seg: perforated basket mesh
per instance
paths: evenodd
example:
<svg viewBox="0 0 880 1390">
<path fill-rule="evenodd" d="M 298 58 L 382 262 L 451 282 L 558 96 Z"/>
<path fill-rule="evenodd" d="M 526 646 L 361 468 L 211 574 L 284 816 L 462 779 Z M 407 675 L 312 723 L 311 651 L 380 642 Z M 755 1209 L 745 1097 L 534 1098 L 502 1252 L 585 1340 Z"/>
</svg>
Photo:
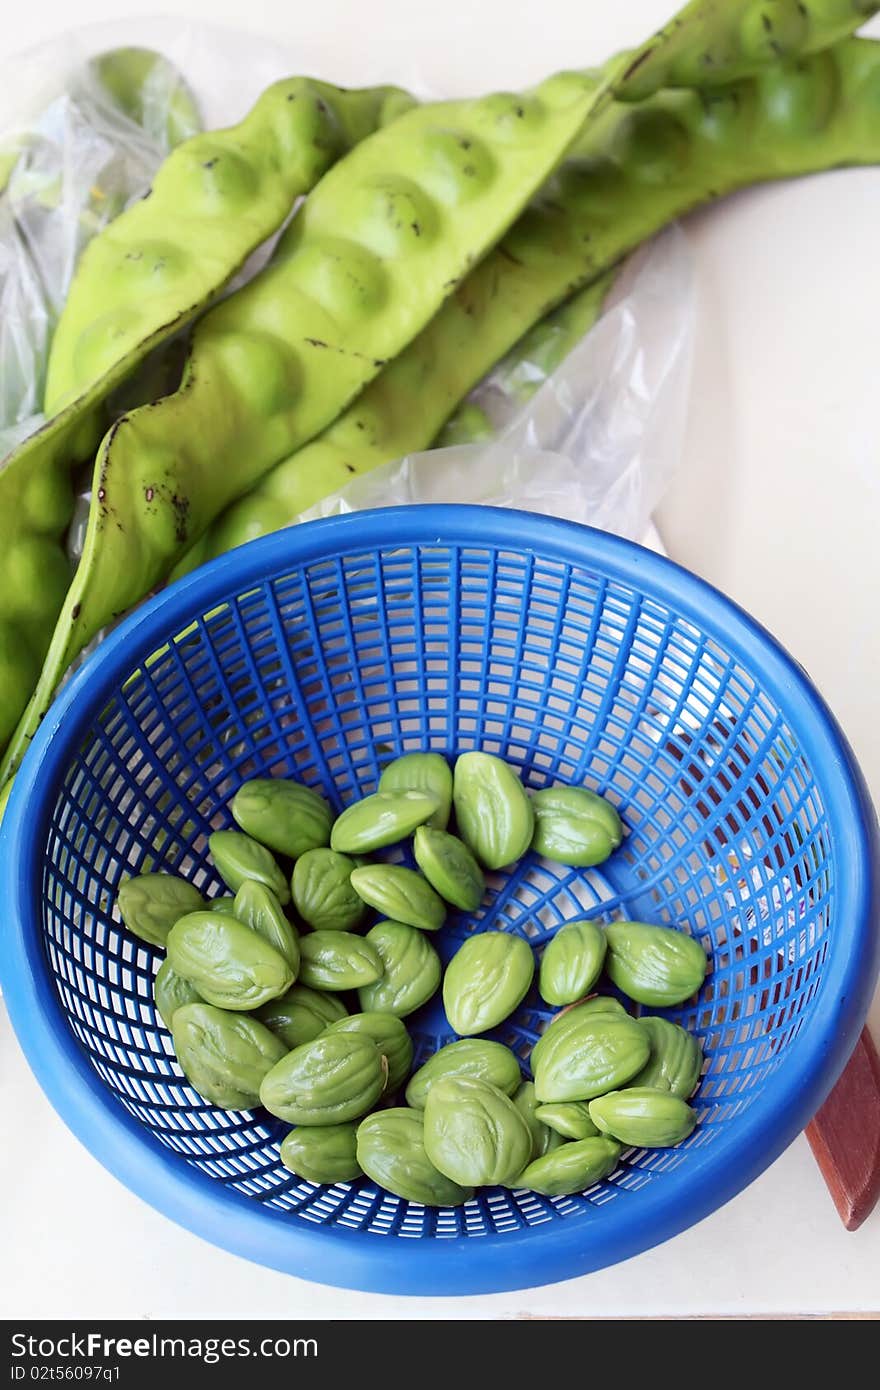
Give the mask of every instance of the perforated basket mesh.
<svg viewBox="0 0 880 1390">
<path fill-rule="evenodd" d="M 271 1263 L 282 1263 L 284 1232 L 359 1236 L 358 1262 L 384 1247 L 375 1286 L 471 1287 L 470 1248 L 488 1239 L 495 1271 L 481 1274 L 480 1288 L 541 1282 L 629 1252 L 613 1235 L 646 1215 L 648 1243 L 686 1222 L 669 1214 L 717 1151 L 729 1164 L 750 1110 L 795 1057 L 844 927 L 838 917 L 841 871 L 840 832 L 801 733 L 742 653 L 652 592 L 652 576 L 666 575 L 692 600 L 689 577 L 631 547 L 556 523 L 473 509 L 424 508 L 400 522 L 401 512 L 322 523 L 301 559 L 291 537 L 260 543 L 180 587 L 120 639 L 111 638 L 81 678 L 43 756 L 44 815 L 34 827 L 43 868 L 37 914 L 50 990 L 69 1026 L 69 1045 L 107 1088 L 102 1100 L 162 1147 L 165 1173 L 190 1166 L 217 1197 L 240 1196 L 233 1212 L 273 1219 Z M 673 924 L 695 934 L 711 957 L 710 973 L 697 1001 L 668 1013 L 700 1036 L 708 1062 L 696 1100 L 700 1123 L 691 1138 L 675 1150 L 628 1151 L 614 1175 L 581 1195 L 551 1200 L 521 1191 L 484 1190 L 462 1208 L 433 1210 L 389 1196 L 367 1179 L 326 1188 L 297 1179 L 280 1165 L 278 1147 L 286 1127 L 264 1113 L 228 1114 L 203 1102 L 184 1081 L 152 1001 L 153 977 L 161 958 L 122 929 L 113 901 L 125 875 L 159 868 L 184 875 L 206 892 L 224 891 L 206 855 L 210 830 L 232 824 L 227 803 L 242 781 L 256 775 L 293 776 L 319 789 L 338 808 L 375 788 L 383 764 L 405 751 L 433 749 L 450 757 L 474 747 L 497 753 L 519 768 L 530 789 L 559 781 L 586 785 L 614 801 L 627 829 L 624 845 L 600 870 L 571 870 L 528 855 L 513 871 L 492 875 L 484 907 L 472 918 L 454 913 L 436 942 L 447 959 L 467 933 L 491 927 L 521 933 L 537 948 L 572 917 L 631 918 Z M 387 1275 L 388 1237 L 470 1242 L 459 1263 L 412 1277 Z M 527 1059 L 549 1013 L 535 991 L 494 1035 Z M 409 1019 L 418 1061 L 453 1036 L 434 1001 Z M 542 1251 L 564 1227 L 567 1254 L 542 1270 Z M 287 1265 L 325 1277 L 319 1254 L 305 1267 L 295 1241 Z M 213 1237 L 235 1247 L 218 1206 Z M 773 1154 L 740 1156 L 744 1175 Z M 745 621 L 726 609 L 739 648 Z M 534 1234 L 527 1246 L 497 1239 Z M 344 1265 L 326 1276 L 348 1283 Z"/>
</svg>

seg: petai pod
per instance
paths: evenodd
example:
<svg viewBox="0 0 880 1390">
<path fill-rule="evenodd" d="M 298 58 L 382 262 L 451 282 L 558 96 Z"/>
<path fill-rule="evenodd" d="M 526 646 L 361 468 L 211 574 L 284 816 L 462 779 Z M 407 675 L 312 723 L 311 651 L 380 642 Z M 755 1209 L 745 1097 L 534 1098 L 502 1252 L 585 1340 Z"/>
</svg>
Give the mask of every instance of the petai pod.
<svg viewBox="0 0 880 1390">
<path fill-rule="evenodd" d="M 317 991 L 300 984 L 294 984 L 284 994 L 264 1005 L 257 1011 L 257 1016 L 290 1050 L 319 1036 L 332 1024 L 347 1016 L 345 1005 L 335 995 Z"/>
<path fill-rule="evenodd" d="M 189 914 L 178 921 L 169 934 L 167 942 L 168 959 L 176 973 L 189 981 L 203 998 L 217 1007 L 238 1011 L 252 1010 L 285 993 L 293 982 L 293 973 L 287 960 L 268 942 L 235 918 L 222 914 L 201 911 Z"/>
<path fill-rule="evenodd" d="M 387 1072 L 386 1091 L 393 1092 L 399 1088 L 409 1073 L 413 1057 L 413 1044 L 407 1031 L 400 1019 L 390 1013 L 375 1011 L 368 1011 L 348 1016 L 329 1025 L 326 1033 L 347 1032 L 361 1033 L 372 1039 L 377 1049 L 387 1062 Z"/>
<path fill-rule="evenodd" d="M 424 825 L 418 827 L 414 835 L 413 850 L 417 864 L 430 884 L 446 901 L 464 911 L 474 912 L 479 905 L 485 891 L 485 880 L 479 865 L 468 847 L 459 839 L 443 830 Z"/>
<path fill-rule="evenodd" d="M 649 1035 L 651 1051 L 647 1064 L 630 1082 L 628 1086 L 666 1091 L 684 1100 L 689 1099 L 697 1086 L 702 1068 L 703 1056 L 700 1044 L 694 1036 L 678 1025 L 659 1017 L 648 1016 L 638 1019 L 639 1024 Z"/>
<path fill-rule="evenodd" d="M 608 948 L 605 965 L 607 973 L 617 987 L 630 998 L 645 1005 L 663 1008 L 680 1003 L 694 995 L 703 983 L 708 966 L 706 954 L 699 942 L 683 931 L 637 922 L 616 921 L 609 924 L 606 929 Z"/>
<path fill-rule="evenodd" d="M 621 844 L 623 836 L 620 818 L 611 803 L 585 788 L 572 786 L 553 786 L 534 793 L 531 798 L 535 824 L 531 847 L 535 852 L 552 861 L 575 867 L 588 867 L 600 864 Z"/>
<path fill-rule="evenodd" d="M 643 1087 L 614 1091 L 592 1100 L 589 1107 L 591 1118 L 602 1132 L 610 1135 L 623 1144 L 641 1147 L 673 1147 L 690 1135 L 697 1122 L 696 1112 L 682 1099 L 668 1092 Z"/>
<path fill-rule="evenodd" d="M 352 1121 L 364 1114 L 378 1101 L 385 1084 L 385 1070 L 381 1056 L 372 1040 L 365 1033 L 328 1033 L 287 1053 L 266 1075 L 260 1088 L 260 1101 L 273 1114 L 290 1123 L 300 1125 L 324 1125 Z"/>
<path fill-rule="evenodd" d="M 171 1028 L 175 1052 L 180 1065 L 190 1083 L 201 1096 L 212 1104 L 228 1110 L 252 1109 L 258 1104 L 261 1082 L 273 1067 L 287 1053 L 284 1044 L 259 1021 L 241 1014 L 230 1013 L 206 1003 L 189 1003 L 174 1011 Z"/>
<path fill-rule="evenodd" d="M 511 1050 L 498 1042 L 481 1039 L 464 1039 L 446 1045 L 433 1053 L 411 1078 L 406 1090 L 406 1104 L 416 1109 L 424 1109 L 429 1089 L 439 1079 L 451 1076 L 465 1076 L 488 1082 L 511 1097 L 518 1090 L 521 1080 L 519 1062 Z"/>
<path fill-rule="evenodd" d="M 234 900 L 234 915 L 259 936 L 270 943 L 286 960 L 295 978 L 299 968 L 300 958 L 299 939 L 295 928 L 286 918 L 275 894 L 264 883 L 254 880 L 246 880 L 239 889 Z"/>
<path fill-rule="evenodd" d="M 429 1159 L 445 1175 L 465 1187 L 509 1185 L 529 1162 L 532 1148 L 532 1136 L 526 1121 L 509 1096 L 488 1082 L 473 1077 L 445 1076 L 435 1081 L 428 1091 L 424 1114 L 424 1142 Z"/>
<path fill-rule="evenodd" d="M 24 697 L 46 652 L 30 708 L 7 759 L 5 775 L 10 773 L 64 671 L 90 638 L 160 583 L 221 510 L 250 489 L 269 468 L 327 427 L 377 372 L 428 323 L 459 280 L 487 252 L 563 155 L 595 107 L 607 97 L 607 87 L 579 74 L 559 74 L 525 95 L 508 93 L 411 109 L 361 142 L 321 179 L 282 235 L 268 266 L 244 287 L 218 304 L 197 325 L 179 390 L 117 419 L 100 445 L 93 474 L 93 497 L 80 565 L 62 605 L 58 537 L 69 516 L 70 488 L 66 477 L 63 514 L 44 527 L 40 549 L 54 565 L 51 600 L 39 603 L 39 623 L 23 618 L 15 627 L 31 644 L 29 667 L 18 676 L 15 694 Z M 20 701 L 9 700 L 12 728 Z M 47 654 L 45 643 L 57 615 Z"/>
<path fill-rule="evenodd" d="M 331 848 L 347 854 L 360 855 L 385 847 L 405 838 L 436 811 L 437 801 L 435 797 L 425 793 L 405 790 L 391 793 L 380 792 L 367 796 L 347 807 L 334 824 L 331 834 Z"/>
<path fill-rule="evenodd" d="M 451 813 L 452 797 L 452 772 L 445 758 L 436 753 L 415 752 L 403 755 L 384 767 L 379 780 L 378 791 L 388 793 L 395 793 L 406 790 L 422 792 L 436 798 L 438 808 L 426 823 L 434 829 L 445 830 Z"/>
<path fill-rule="evenodd" d="M 201 910 L 205 905 L 200 893 L 191 883 L 177 876 L 165 873 L 151 873 L 128 878 L 120 887 L 117 898 L 117 904 L 123 921 L 128 930 L 151 945 L 165 947 L 170 929 L 183 915 Z"/>
<path fill-rule="evenodd" d="M 534 821 L 531 803 L 516 772 L 499 757 L 481 752 L 470 752 L 461 755 L 456 761 L 454 772 L 453 798 L 459 833 L 478 860 L 489 869 L 499 869 L 515 862 L 527 851 L 532 837 Z"/>
<path fill-rule="evenodd" d="M 445 903 L 422 875 L 404 866 L 384 864 L 358 866 L 351 874 L 351 885 L 365 903 L 384 916 L 422 930 L 435 931 L 442 926 L 446 916 Z"/>
<path fill-rule="evenodd" d="M 442 969 L 438 954 L 423 932 L 406 924 L 394 921 L 382 921 L 371 928 L 365 939 L 377 952 L 383 967 L 381 976 L 374 982 L 359 988 L 358 995 L 361 1008 L 368 1011 L 376 1010 L 391 1013 L 401 1018 L 406 1017 L 427 1002 L 439 987 Z"/>
<path fill-rule="evenodd" d="M 276 853 L 295 859 L 310 850 L 328 845 L 333 816 L 330 806 L 318 792 L 293 780 L 260 778 L 250 780 L 242 785 L 233 797 L 230 808 L 235 821 L 244 832 Z"/>
<path fill-rule="evenodd" d="M 63 541 L 74 509 L 74 467 L 92 454 L 100 434 L 100 408 L 112 390 L 134 371 L 147 352 L 198 314 L 262 242 L 283 223 L 298 196 L 309 190 L 338 155 L 412 102 L 394 89 L 348 92 L 308 79 L 287 78 L 267 90 L 238 127 L 196 135 L 172 152 L 157 173 L 149 195 L 122 213 L 83 252 L 51 345 L 45 406 L 50 419 L 11 453 L 0 475 L 0 747 L 8 740 L 38 678 L 71 578 Z M 98 593 L 97 631 L 110 615 L 130 605 L 114 591 L 140 589 L 137 563 L 127 577 L 112 573 L 128 563 L 131 511 L 116 506 L 112 494 L 101 499 L 99 477 L 90 524 L 103 530 L 102 573 L 95 581 L 111 585 Z M 147 521 L 157 513 L 151 499 L 163 495 L 165 508 L 186 516 L 186 486 L 178 487 L 155 453 L 145 476 L 132 479 L 130 502 Z M 70 615 L 44 678 L 43 710 L 68 659 L 68 639 L 78 646 L 78 631 L 69 632 Z"/>
<path fill-rule="evenodd" d="M 536 1112 L 538 1120 L 565 1139 L 578 1140 L 594 1137 L 600 1132 L 590 1117 L 587 1104 L 583 1102 L 562 1102 L 554 1104 L 539 1105 Z"/>
<path fill-rule="evenodd" d="M 291 1172 L 309 1181 L 321 1184 L 332 1184 L 352 1181 L 363 1173 L 357 1158 L 357 1124 L 352 1122 L 319 1126 L 304 1126 L 293 1129 L 282 1142 L 280 1152 L 282 1164 Z"/>
<path fill-rule="evenodd" d="M 154 979 L 153 992 L 156 1009 L 166 1028 L 171 1029 L 174 1012 L 185 1004 L 203 1002 L 200 994 L 191 983 L 176 973 L 167 958 L 162 961 Z"/>
<path fill-rule="evenodd" d="M 539 1103 L 535 1094 L 534 1082 L 523 1081 L 511 1098 L 528 1125 L 532 1138 L 532 1160 L 550 1152 L 564 1142 L 561 1134 L 543 1123 L 538 1117 Z"/>
<path fill-rule="evenodd" d="M 349 482 L 352 476 L 429 446 L 458 402 L 531 328 L 582 287 L 590 287 L 634 247 L 689 210 L 747 185 L 849 164 L 875 164 L 880 158 L 880 131 L 873 94 L 880 70 L 880 43 L 850 39 L 800 62 L 774 65 L 759 77 L 708 93 L 692 91 L 661 92 L 636 106 L 618 105 L 585 130 L 573 152 L 497 246 L 461 281 L 435 318 L 322 435 L 275 466 L 251 492 L 230 507 L 181 565 L 181 572 L 256 537 L 295 523 L 302 512 Z"/>
<path fill-rule="evenodd" d="M 356 867 L 353 859 L 328 848 L 317 848 L 305 852 L 295 863 L 291 881 L 291 891 L 293 903 L 299 916 L 315 930 L 351 930 L 360 924 L 365 912 L 365 905 L 350 883 L 352 870 Z"/>
<path fill-rule="evenodd" d="M 606 938 L 603 930 L 592 919 L 568 922 L 559 929 L 544 949 L 539 970 L 539 992 L 546 1002 L 556 1005 L 569 1005 L 585 997 L 593 988 L 601 973 L 606 953 Z"/>
<path fill-rule="evenodd" d="M 290 891 L 285 877 L 272 854 L 266 847 L 239 831 L 224 830 L 212 833 L 209 837 L 209 849 L 216 868 L 226 885 L 236 893 L 247 880 L 256 880 L 271 889 L 282 906 L 290 901 Z"/>
<path fill-rule="evenodd" d="M 300 982 L 314 989 L 334 991 L 357 989 L 380 979 L 383 969 L 381 958 L 371 942 L 352 933 L 341 931 L 315 931 L 304 936 L 299 944 L 301 954 L 299 976 Z"/>
<path fill-rule="evenodd" d="M 604 1136 L 590 1136 L 575 1142 L 565 1143 L 541 1157 L 534 1159 L 520 1174 L 513 1186 L 551 1197 L 569 1195 L 583 1191 L 609 1175 L 617 1165 L 621 1149 L 620 1144 Z"/>
<path fill-rule="evenodd" d="M 519 1005 L 528 991 L 534 975 L 534 958 L 527 940 L 515 933 L 488 931 L 469 936 L 453 957 L 446 969 L 443 985 L 443 1002 L 450 1025 L 461 1037 L 483 1033 L 503 1022 Z"/>
<path fill-rule="evenodd" d="M 378 1111 L 362 1120 L 357 1130 L 357 1155 L 361 1168 L 376 1183 L 398 1197 L 429 1206 L 459 1206 L 473 1195 L 469 1187 L 460 1186 L 437 1169 L 429 1159 L 424 1145 L 424 1116 L 419 1112 L 404 1108 L 392 1108 Z"/>
<path fill-rule="evenodd" d="M 584 1013 L 580 1010 L 578 1020 L 567 1028 L 554 1030 L 553 1025 L 545 1035 L 539 1056 L 532 1059 L 537 1098 L 543 1104 L 564 1101 L 585 1101 L 625 1084 L 646 1064 L 650 1051 L 650 1043 L 645 1033 L 634 1019 L 607 1013 Z"/>
<path fill-rule="evenodd" d="M 690 87 L 709 89 L 750 75 L 788 59 L 796 59 L 823 50 L 852 34 L 880 9 L 876 0 L 723 0 L 691 0 L 663 28 L 629 55 L 624 71 L 615 84 L 615 93 L 620 100 L 639 102 L 663 88 Z"/>
</svg>

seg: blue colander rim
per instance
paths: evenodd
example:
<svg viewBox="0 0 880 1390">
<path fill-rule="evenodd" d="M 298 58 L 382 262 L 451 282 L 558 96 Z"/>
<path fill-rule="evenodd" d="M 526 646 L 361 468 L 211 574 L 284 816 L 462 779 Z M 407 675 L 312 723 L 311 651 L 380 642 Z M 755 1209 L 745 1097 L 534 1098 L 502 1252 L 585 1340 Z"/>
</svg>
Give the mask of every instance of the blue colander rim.
<svg viewBox="0 0 880 1390">
<path fill-rule="evenodd" d="M 863 1026 L 880 964 L 878 916 L 880 853 L 876 814 L 852 751 L 833 715 L 804 671 L 762 626 L 723 594 L 667 558 L 624 540 L 571 522 L 515 511 L 459 504 L 382 509 L 330 518 L 268 536 L 217 559 L 152 598 L 108 635 L 49 710 L 15 780 L 0 833 L 0 869 L 5 887 L 6 922 L 0 937 L 0 975 L 12 1022 L 27 1060 L 55 1110 L 95 1157 L 130 1189 L 177 1223 L 233 1253 L 306 1279 L 373 1292 L 421 1295 L 481 1294 L 546 1284 L 596 1270 L 658 1244 L 704 1218 L 751 1183 L 803 1130 L 838 1078 Z M 192 619 L 290 567 L 397 545 L 454 544 L 529 553 L 592 569 L 658 599 L 739 658 L 783 711 L 820 785 L 839 871 L 836 909 L 848 935 L 835 934 L 808 1021 L 781 1065 L 726 1134 L 688 1156 L 686 1185 L 650 1183 L 631 1199 L 577 1220 L 562 1220 L 503 1234 L 407 1240 L 290 1219 L 220 1185 L 156 1141 L 107 1090 L 73 1036 L 53 983 L 43 947 L 38 895 L 47 825 L 68 762 L 94 718 L 136 664 Z"/>
</svg>

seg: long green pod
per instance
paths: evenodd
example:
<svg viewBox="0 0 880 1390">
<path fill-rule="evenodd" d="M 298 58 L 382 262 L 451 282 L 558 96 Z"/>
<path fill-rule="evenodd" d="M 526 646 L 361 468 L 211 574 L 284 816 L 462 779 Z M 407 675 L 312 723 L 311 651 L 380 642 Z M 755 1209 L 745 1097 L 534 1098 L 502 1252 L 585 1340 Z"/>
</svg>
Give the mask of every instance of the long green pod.
<svg viewBox="0 0 880 1390">
<path fill-rule="evenodd" d="M 593 282 L 637 245 L 676 217 L 743 186 L 844 165 L 871 164 L 880 159 L 880 43 L 848 39 L 829 52 L 708 94 L 686 91 L 661 93 L 636 107 L 616 106 L 593 136 L 586 133 L 569 159 L 492 253 L 468 276 L 428 327 L 322 436 L 273 469 L 252 492 L 228 509 L 178 567 L 178 574 L 251 539 L 291 524 L 302 511 L 345 485 L 352 476 L 429 445 L 456 404 L 529 329 L 580 286 Z"/>
<path fill-rule="evenodd" d="M 874 0 L 692 0 L 650 39 L 633 51 L 626 69 L 615 88 L 621 100 L 640 101 L 663 88 L 686 87 L 709 88 L 745 77 L 766 66 L 816 53 L 856 32 L 880 7 Z"/>
<path fill-rule="evenodd" d="M 188 322 L 219 291 L 258 245 L 280 226 L 298 196 L 308 191 L 339 154 L 410 102 L 393 88 L 351 93 L 303 78 L 290 78 L 271 86 L 241 123 L 230 130 L 201 134 L 177 147 L 158 172 L 149 196 L 116 218 L 84 251 L 52 343 L 46 399 L 50 420 L 11 453 L 0 472 L 0 748 L 7 742 L 35 686 L 71 579 L 63 539 L 73 512 L 72 468 L 93 451 L 99 436 L 99 408 L 112 390 L 137 367 L 148 351 Z M 174 508 L 182 505 L 181 493 L 172 485 L 167 500 Z M 167 484 L 160 466 L 152 482 L 159 494 Z M 114 565 L 119 563 L 119 547 L 110 545 Z"/>
<path fill-rule="evenodd" d="M 618 272 L 616 267 L 578 291 L 568 300 L 536 323 L 491 371 L 491 381 L 508 401 L 516 405 L 525 405 L 582 340 L 599 319 Z M 490 438 L 497 432 L 493 421 L 478 399 L 468 397 L 456 408 L 432 443 L 432 447 L 440 448 L 476 442 Z M 264 482 L 271 481 L 271 473 Z"/>
</svg>

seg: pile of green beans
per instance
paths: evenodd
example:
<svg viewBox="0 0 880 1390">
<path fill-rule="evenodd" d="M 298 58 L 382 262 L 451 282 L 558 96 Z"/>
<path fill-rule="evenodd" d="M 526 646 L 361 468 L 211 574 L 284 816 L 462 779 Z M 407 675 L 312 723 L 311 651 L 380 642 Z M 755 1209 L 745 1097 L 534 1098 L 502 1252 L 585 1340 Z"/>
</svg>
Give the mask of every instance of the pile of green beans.
<svg viewBox="0 0 880 1390">
<path fill-rule="evenodd" d="M 674 217 L 743 185 L 879 158 L 880 45 L 849 37 L 880 5 L 873 0 L 691 0 L 656 35 L 594 72 L 559 74 L 530 92 L 419 107 L 396 88 L 350 93 L 301 77 L 271 87 L 239 126 L 186 140 L 167 158 L 149 197 L 114 220 L 84 253 L 53 341 L 45 402 L 47 425 L 13 452 L 0 473 L 0 780 L 11 778 L 69 665 L 96 634 L 168 579 L 241 542 L 285 525 L 353 475 L 433 442 L 450 419 L 443 442 L 483 437 L 489 424 L 473 407 L 454 414 L 471 389 L 507 353 L 509 371 L 533 345 L 535 324 L 550 368 L 597 316 L 608 275 L 628 252 Z M 101 408 L 151 348 L 197 317 L 180 389 L 122 414 L 99 443 Z M 72 508 L 74 468 L 95 455 L 91 504 L 82 558 L 71 581 L 64 545 Z M 213 302 L 253 248 L 280 226 L 301 194 L 308 194 L 263 272 L 218 305 Z"/>
<path fill-rule="evenodd" d="M 430 1205 L 459 1205 L 478 1187 L 501 1184 L 554 1197 L 580 1192 L 614 1172 L 624 1146 L 673 1146 L 689 1136 L 698 1118 L 689 1103 L 704 1061 L 698 1041 L 659 1015 L 632 1016 L 616 996 L 594 993 L 603 973 L 620 994 L 642 1006 L 667 1009 L 697 994 L 709 964 L 701 944 L 684 931 L 638 922 L 577 919 L 560 926 L 537 958 L 527 937 L 474 923 L 486 893 L 486 873 L 512 868 L 527 852 L 577 869 L 601 865 L 622 843 L 625 829 L 611 802 L 582 786 L 553 785 L 529 793 L 512 767 L 493 754 L 472 750 L 450 764 L 436 752 L 407 753 L 387 764 L 375 792 L 350 804 L 337 818 L 321 794 L 292 780 L 260 778 L 242 784 L 229 806 L 233 824 L 208 838 L 215 870 L 230 892 L 206 901 L 190 882 L 161 872 L 126 879 L 117 898 L 125 927 L 164 955 L 154 980 L 155 1009 L 171 1034 L 179 1066 L 196 1092 L 210 1104 L 231 1111 L 261 1107 L 294 1127 L 280 1144 L 280 1161 L 297 1176 L 318 1183 L 348 1182 L 364 1174 L 396 1196 Z M 484 1035 L 508 1021 L 532 989 L 537 975 L 539 996 L 558 1011 L 530 1053 L 531 1080 L 512 1049 Z M 441 991 L 446 1018 L 455 1037 L 412 1072 L 414 1045 L 404 1021 Z M 442 929 L 452 908 L 466 934 L 444 971 L 430 937 Z"/>
</svg>

